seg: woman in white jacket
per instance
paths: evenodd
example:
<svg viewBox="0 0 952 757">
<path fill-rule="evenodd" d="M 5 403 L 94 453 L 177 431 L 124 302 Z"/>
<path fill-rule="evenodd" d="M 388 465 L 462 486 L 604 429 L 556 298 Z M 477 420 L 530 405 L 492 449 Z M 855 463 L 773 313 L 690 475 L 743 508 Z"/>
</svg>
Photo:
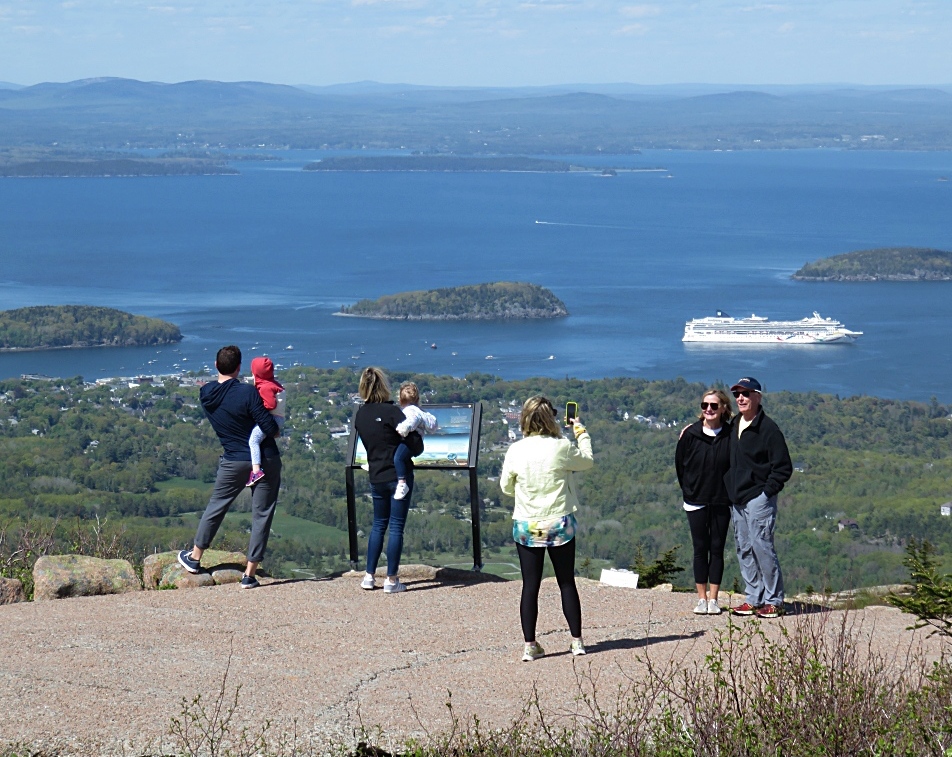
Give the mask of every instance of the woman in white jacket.
<svg viewBox="0 0 952 757">
<path fill-rule="evenodd" d="M 513 536 L 517 546 L 523 581 L 520 612 L 525 644 L 523 661 L 532 661 L 545 655 L 535 637 L 539 596 L 546 550 L 552 563 L 561 594 L 562 608 L 572 636 L 570 649 L 573 655 L 586 654 L 583 642 L 580 600 L 575 583 L 575 536 L 578 501 L 573 473 L 591 468 L 594 463 L 590 436 L 578 418 L 568 419 L 577 441 L 577 447 L 563 437 L 551 401 L 538 395 L 526 401 L 523 407 L 520 424 L 524 438 L 510 446 L 505 457 L 500 480 L 503 493 L 515 497 Z"/>
</svg>

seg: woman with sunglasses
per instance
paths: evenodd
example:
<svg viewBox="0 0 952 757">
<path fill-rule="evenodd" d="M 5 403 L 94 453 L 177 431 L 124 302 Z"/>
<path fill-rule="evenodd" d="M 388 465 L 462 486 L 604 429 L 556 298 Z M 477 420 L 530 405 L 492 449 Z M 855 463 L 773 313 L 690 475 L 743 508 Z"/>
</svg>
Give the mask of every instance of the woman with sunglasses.
<svg viewBox="0 0 952 757">
<path fill-rule="evenodd" d="M 530 663 L 546 654 L 536 639 L 539 594 L 547 551 L 552 564 L 560 591 L 562 608 L 572 636 L 570 651 L 575 656 L 586 654 L 583 642 L 580 600 L 575 582 L 576 526 L 575 512 L 578 502 L 573 472 L 587 470 L 594 465 L 591 438 L 578 417 L 566 419 L 573 431 L 577 446 L 564 438 L 553 405 L 546 397 L 536 396 L 526 400 L 522 410 L 520 425 L 524 438 L 511 445 L 507 451 L 500 476 L 500 486 L 504 493 L 515 498 L 513 517 L 513 535 L 517 548 L 523 581 L 520 608 L 521 623 L 525 644 L 522 660 Z"/>
<path fill-rule="evenodd" d="M 731 403 L 724 391 L 712 388 L 702 394 L 698 420 L 683 431 L 677 445 L 675 463 L 678 480 L 683 492 L 683 507 L 687 516 L 693 544 L 693 569 L 697 592 L 696 614 L 721 614 L 718 595 L 724 568 L 724 548 L 731 520 L 731 501 L 723 478 L 730 467 L 730 423 L 732 416 Z"/>
</svg>

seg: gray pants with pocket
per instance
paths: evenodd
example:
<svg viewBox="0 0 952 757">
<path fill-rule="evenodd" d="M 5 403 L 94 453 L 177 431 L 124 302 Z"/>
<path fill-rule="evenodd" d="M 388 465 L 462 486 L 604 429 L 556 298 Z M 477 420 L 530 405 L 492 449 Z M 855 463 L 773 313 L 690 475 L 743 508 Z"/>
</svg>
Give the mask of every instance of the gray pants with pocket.
<svg viewBox="0 0 952 757">
<path fill-rule="evenodd" d="M 207 549 L 213 540 L 230 507 L 241 492 L 245 490 L 251 467 L 251 461 L 238 461 L 220 460 L 213 492 L 199 523 L 194 543 L 200 549 Z M 247 557 L 248 561 L 257 563 L 263 560 L 270 532 L 280 485 L 282 464 L 280 457 L 263 458 L 261 467 L 266 476 L 252 488 L 252 515 L 251 532 Z"/>
<path fill-rule="evenodd" d="M 774 535 L 777 512 L 777 496 L 768 498 L 762 493 L 745 505 L 732 505 L 732 512 L 736 549 L 741 575 L 745 582 L 746 602 L 756 607 L 766 604 L 782 607 L 784 600 L 784 591 L 782 574 L 774 543 Z"/>
</svg>

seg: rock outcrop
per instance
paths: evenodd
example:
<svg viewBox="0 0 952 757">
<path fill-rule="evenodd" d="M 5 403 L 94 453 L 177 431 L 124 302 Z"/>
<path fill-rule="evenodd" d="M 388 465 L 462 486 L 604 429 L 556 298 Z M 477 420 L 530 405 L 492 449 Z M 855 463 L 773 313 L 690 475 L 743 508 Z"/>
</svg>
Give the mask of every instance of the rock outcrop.
<svg viewBox="0 0 952 757">
<path fill-rule="evenodd" d="M 21 581 L 13 578 L 0 577 L 0 605 L 11 604 L 26 601 L 26 596 Z"/>
<path fill-rule="evenodd" d="M 194 588 L 239 582 L 246 566 L 247 561 L 245 555 L 239 552 L 229 552 L 218 550 L 205 550 L 201 560 L 203 572 L 196 574 L 189 573 L 182 568 L 177 559 L 177 552 L 165 552 L 147 556 L 143 563 L 143 581 L 146 589 L 173 588 Z"/>
<path fill-rule="evenodd" d="M 35 601 L 72 597 L 117 594 L 141 590 L 142 587 L 130 561 L 115 559 L 109 560 L 79 555 L 48 555 L 39 558 L 35 563 L 33 571 Z"/>
</svg>

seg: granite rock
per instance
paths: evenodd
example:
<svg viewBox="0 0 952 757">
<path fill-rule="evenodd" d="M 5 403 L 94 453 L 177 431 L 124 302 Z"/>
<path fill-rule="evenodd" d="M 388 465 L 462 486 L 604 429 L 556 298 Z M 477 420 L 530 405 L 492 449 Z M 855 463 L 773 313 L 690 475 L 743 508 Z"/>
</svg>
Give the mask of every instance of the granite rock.
<svg viewBox="0 0 952 757">
<path fill-rule="evenodd" d="M 49 555 L 38 558 L 33 568 L 34 590 L 34 600 L 39 601 L 72 597 L 117 594 L 141 590 L 142 586 L 131 564 L 126 560 L 113 559 L 109 560 L 81 555 Z"/>
</svg>

